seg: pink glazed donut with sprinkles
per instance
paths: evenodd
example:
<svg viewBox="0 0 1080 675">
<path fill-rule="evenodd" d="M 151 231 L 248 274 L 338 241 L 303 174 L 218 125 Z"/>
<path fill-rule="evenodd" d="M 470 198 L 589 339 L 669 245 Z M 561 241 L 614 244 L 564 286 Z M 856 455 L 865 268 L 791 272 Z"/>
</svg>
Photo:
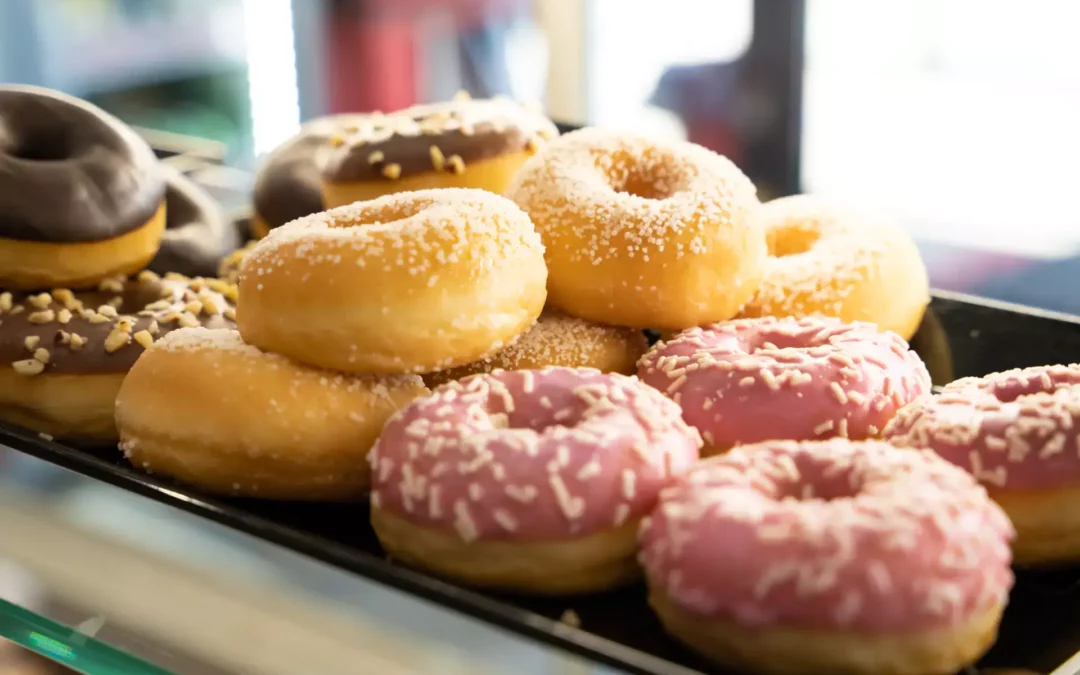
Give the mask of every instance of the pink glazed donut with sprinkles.
<svg viewBox="0 0 1080 675">
<path fill-rule="evenodd" d="M 894 445 L 930 449 L 973 474 L 1010 517 L 1018 533 L 1012 549 L 1015 560 L 1022 564 L 1056 563 L 1080 560 L 1080 365 L 1059 365 L 1006 371 L 981 378 L 964 378 L 945 386 L 939 396 L 928 398 L 898 414 L 886 429 L 885 438 Z"/>
<path fill-rule="evenodd" d="M 715 661 L 754 673 L 785 675 L 948 675 L 977 660 L 992 645 L 1013 579 L 1008 541 L 1014 532 L 1006 516 L 971 476 L 929 451 L 899 449 L 880 441 L 827 440 L 823 441 L 777 441 L 745 446 L 698 464 L 662 492 L 656 510 L 643 522 L 640 534 L 641 558 L 649 585 L 650 602 L 668 632 Z"/>
<path fill-rule="evenodd" d="M 701 454 L 706 456 L 723 453 L 738 445 L 773 439 L 809 440 L 836 437 L 859 439 L 877 437 L 898 409 L 931 392 L 931 379 L 924 364 L 901 337 L 891 332 L 879 332 L 872 323 L 844 323 L 833 318 L 763 318 L 732 321 L 686 330 L 667 342 L 659 342 L 639 360 L 638 373 L 641 379 L 681 405 L 685 420 L 701 432 L 705 445 Z"/>
<path fill-rule="evenodd" d="M 697 432 L 683 421 L 678 406 L 635 378 L 591 369 L 553 367 L 540 370 L 498 371 L 451 382 L 400 410 L 388 422 L 369 456 L 372 468 L 371 521 L 383 546 L 392 558 L 479 586 L 549 594 L 593 592 L 639 579 L 636 538 L 639 522 L 653 507 L 660 489 L 698 460 L 701 441 Z"/>
</svg>

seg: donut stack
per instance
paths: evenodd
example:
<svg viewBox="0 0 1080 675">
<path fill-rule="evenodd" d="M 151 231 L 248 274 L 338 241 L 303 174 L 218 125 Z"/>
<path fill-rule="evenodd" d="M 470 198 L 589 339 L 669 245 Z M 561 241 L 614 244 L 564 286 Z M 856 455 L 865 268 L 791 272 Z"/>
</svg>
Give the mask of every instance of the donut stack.
<svg viewBox="0 0 1080 675">
<path fill-rule="evenodd" d="M 94 445 L 116 442 L 112 405 L 123 377 L 142 351 L 162 335 L 182 326 L 232 326 L 235 287 L 216 279 L 190 278 L 177 273 L 213 273 L 227 243 L 226 224 L 211 199 L 181 175 L 160 164 L 146 142 L 121 121 L 86 102 L 46 89 L 5 85 L 0 88 L 0 362 L 0 419 L 34 430 L 45 436 Z"/>
</svg>

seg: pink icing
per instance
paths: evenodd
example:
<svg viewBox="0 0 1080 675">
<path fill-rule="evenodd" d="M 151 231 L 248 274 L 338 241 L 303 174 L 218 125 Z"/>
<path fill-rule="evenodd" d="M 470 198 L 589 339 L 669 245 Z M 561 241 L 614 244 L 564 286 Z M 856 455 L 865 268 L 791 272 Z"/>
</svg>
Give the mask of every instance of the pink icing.
<svg viewBox="0 0 1080 675">
<path fill-rule="evenodd" d="M 832 318 L 765 318 L 732 321 L 685 331 L 669 341 L 656 344 L 639 362 L 639 378 L 665 393 L 683 408 L 685 420 L 700 431 L 707 444 L 720 451 L 742 444 L 774 439 L 805 440 L 838 436 L 859 439 L 877 436 L 898 409 L 931 391 L 931 381 L 924 364 L 901 337 L 891 332 L 879 332 L 871 323 L 844 324 Z"/>
<path fill-rule="evenodd" d="M 945 386 L 940 395 L 926 399 L 898 414 L 886 429 L 886 438 L 894 445 L 932 449 L 947 460 L 964 468 L 992 490 L 1036 490 L 1080 484 L 1080 365 L 1057 365 L 1006 371 L 981 378 L 964 378 Z"/>
<path fill-rule="evenodd" d="M 557 540 L 612 528 L 650 511 L 661 488 L 698 459 L 700 436 L 680 418 L 679 407 L 633 377 L 602 373 L 593 369 L 549 368 L 531 371 L 497 371 L 449 383 L 400 410 L 387 423 L 370 456 L 373 473 L 372 504 L 418 525 L 455 530 L 465 542 L 478 539 Z"/>
<path fill-rule="evenodd" d="M 735 449 L 731 453 L 703 461 L 663 491 L 654 513 L 643 521 L 640 533 L 641 559 L 650 581 L 687 612 L 753 626 L 830 627 L 867 632 L 899 631 L 954 624 L 977 611 L 1005 601 L 1013 580 L 1008 542 L 1014 534 L 1010 522 L 972 477 L 928 451 L 901 450 L 882 442 L 833 439 L 824 441 L 774 441 Z"/>
</svg>

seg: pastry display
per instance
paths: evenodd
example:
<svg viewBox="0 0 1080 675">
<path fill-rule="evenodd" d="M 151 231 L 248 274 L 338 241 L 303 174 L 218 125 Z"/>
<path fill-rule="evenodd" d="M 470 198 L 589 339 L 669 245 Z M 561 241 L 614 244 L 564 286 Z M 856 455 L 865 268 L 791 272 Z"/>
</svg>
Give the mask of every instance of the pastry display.
<svg viewBox="0 0 1080 675">
<path fill-rule="evenodd" d="M 103 280 L 94 290 L 56 289 L 39 293 L 0 292 L 0 361 L 10 366 L 0 369 L 0 419 L 55 437 L 92 443 L 113 442 L 117 438 L 113 416 L 114 401 L 127 372 L 147 347 L 164 335 L 179 328 L 191 326 L 227 327 L 233 325 L 235 288 L 217 279 L 190 279 L 172 274 L 163 279 L 147 270 L 134 279 L 116 278 Z"/>
<path fill-rule="evenodd" d="M 759 207 L 755 187 L 730 160 L 691 143 L 664 143 L 589 127 L 563 135 L 546 146 L 523 166 L 507 193 L 530 216 L 543 241 L 549 272 L 549 302 L 553 308 L 596 322 L 640 328 L 679 329 L 730 319 L 749 301 L 760 285 L 767 251 L 764 229 L 753 216 Z"/>
<path fill-rule="evenodd" d="M 930 299 L 928 273 L 911 236 L 898 225 L 871 220 L 860 214 L 846 211 L 809 194 L 773 200 L 764 204 L 757 215 L 767 234 L 769 253 L 761 286 L 742 311 L 744 317 L 779 316 L 831 316 L 848 322 L 867 321 L 910 340 L 918 328 Z"/>
<path fill-rule="evenodd" d="M 327 147 L 332 138 L 337 138 L 341 129 L 353 127 L 366 116 L 354 114 L 344 114 L 317 118 L 304 123 L 299 132 L 274 150 L 262 161 L 256 174 L 253 192 L 253 215 L 250 225 L 251 234 L 257 238 L 264 237 L 272 229 L 299 218 L 323 211 L 322 180 L 316 160 L 320 151 Z"/>
<path fill-rule="evenodd" d="M 835 319 L 756 318 L 744 319 L 687 330 L 667 342 L 659 342 L 639 361 L 639 377 L 680 404 L 686 421 L 700 431 L 705 441 L 704 456 L 725 452 L 738 445 L 774 439 L 807 440 L 834 437 L 861 439 L 877 437 L 900 408 L 930 393 L 932 383 L 923 362 L 896 333 L 884 333 L 867 323 L 845 324 Z"/>
<path fill-rule="evenodd" d="M 2 85 L 0 89 L 0 176 L 4 177 L 0 197 L 0 288 L 8 290 L 46 290 L 51 288 L 91 286 L 108 277 L 138 272 L 154 257 L 165 226 L 165 185 L 158 161 L 147 143 L 116 118 L 93 105 L 58 92 L 33 87 Z"/>
<path fill-rule="evenodd" d="M 183 480 L 218 493 L 274 499 L 333 500 L 354 499 L 366 495 L 370 478 L 365 457 L 387 418 L 405 403 L 428 392 L 418 375 L 383 377 L 342 375 L 308 367 L 245 344 L 235 330 L 187 328 L 166 335 L 147 349 L 127 375 L 116 399 L 116 419 L 122 451 L 135 466 Z"/>
<path fill-rule="evenodd" d="M 541 243 L 528 217 L 509 200 L 484 190 L 442 189 L 405 193 L 339 207 L 289 223 L 258 242 L 243 262 L 238 301 L 238 327 L 246 343 L 316 366 L 351 372 L 386 373 L 426 373 L 470 363 L 494 354 L 532 326 L 544 306 L 547 275 Z"/>
<path fill-rule="evenodd" d="M 476 375 L 441 386 L 431 396 L 414 401 L 389 420 L 370 456 L 372 475 L 372 523 L 385 549 L 396 559 L 476 584 L 507 589 L 557 594 L 600 590 L 634 580 L 641 574 L 635 560 L 637 523 L 652 507 L 662 486 L 698 459 L 699 435 L 682 421 L 678 406 L 634 378 L 586 369 L 551 368 Z"/>
<path fill-rule="evenodd" d="M 644 333 L 638 330 L 603 325 L 564 315 L 554 311 L 546 311 L 539 317 L 536 324 L 507 347 L 490 357 L 452 369 L 428 374 L 423 377 L 430 387 L 473 374 L 491 372 L 497 370 L 530 370 L 554 366 L 594 368 L 603 372 L 635 374 L 637 362 L 646 350 L 649 343 Z"/>
<path fill-rule="evenodd" d="M 393 193 L 441 188 L 473 188 L 503 194 L 518 168 L 540 147 L 558 133 L 550 120 L 507 99 L 474 100 L 460 96 L 453 101 L 413 107 L 389 114 L 375 114 L 337 120 L 337 132 L 329 138 L 318 158 L 325 204 L 329 208 L 372 199 Z"/>
<path fill-rule="evenodd" d="M 899 449 L 879 441 L 773 442 L 747 446 L 698 464 L 661 493 L 659 504 L 641 528 L 641 558 L 648 579 L 650 602 L 669 633 L 712 659 L 748 672 L 781 675 L 951 675 L 976 660 L 992 645 L 1013 579 L 1008 542 L 1013 532 L 1008 519 L 969 475 L 930 452 Z"/>
<path fill-rule="evenodd" d="M 1020 369 L 992 374 L 982 378 L 964 378 L 945 386 L 939 396 L 928 398 L 900 412 L 885 431 L 885 439 L 897 446 L 930 449 L 973 474 L 1009 515 L 1018 533 L 1012 549 L 1017 563 L 1028 564 L 1060 563 L 1080 560 L 1080 514 L 1074 506 L 1080 498 L 1080 365 Z"/>
<path fill-rule="evenodd" d="M 171 167 L 162 164 L 161 168 L 166 177 L 166 228 L 161 240 L 159 250 L 148 266 L 149 270 L 162 274 L 171 272 L 194 277 L 215 277 L 224 258 L 236 249 L 240 243 L 238 231 L 227 218 L 216 201 L 193 181 Z"/>
</svg>

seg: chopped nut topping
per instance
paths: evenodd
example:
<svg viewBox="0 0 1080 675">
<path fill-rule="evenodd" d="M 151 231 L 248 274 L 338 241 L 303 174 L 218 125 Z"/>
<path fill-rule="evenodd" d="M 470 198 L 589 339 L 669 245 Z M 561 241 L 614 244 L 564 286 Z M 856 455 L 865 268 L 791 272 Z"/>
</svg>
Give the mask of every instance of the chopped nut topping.
<svg viewBox="0 0 1080 675">
<path fill-rule="evenodd" d="M 124 331 L 129 332 L 133 329 L 135 321 L 132 317 L 121 317 L 116 324 L 116 330 L 120 330 Z"/>
<path fill-rule="evenodd" d="M 146 330 L 136 332 L 133 336 L 133 340 L 145 349 L 150 347 L 153 343 L 153 336 Z"/>
<path fill-rule="evenodd" d="M 64 345 L 68 345 L 71 341 L 72 335 L 66 331 L 62 330 L 58 330 L 54 338 L 54 341 L 60 344 Z"/>
<path fill-rule="evenodd" d="M 37 295 L 32 295 L 27 298 L 30 305 L 38 309 L 44 309 L 48 308 L 52 301 L 52 297 L 49 293 L 45 292 Z"/>
<path fill-rule="evenodd" d="M 119 315 L 115 306 L 107 304 L 98 307 L 97 312 L 102 315 L 111 318 L 115 318 Z"/>
<path fill-rule="evenodd" d="M 121 296 L 117 296 L 108 300 L 107 303 L 110 306 L 118 310 L 123 303 L 123 299 Z"/>
<path fill-rule="evenodd" d="M 452 173 L 459 175 L 465 171 L 465 165 L 463 159 L 458 155 L 452 155 L 446 159 L 446 162 Z"/>
<path fill-rule="evenodd" d="M 40 337 L 35 335 L 28 335 L 24 340 L 24 344 L 27 350 L 32 351 L 36 348 L 40 340 Z"/>
<path fill-rule="evenodd" d="M 190 281 L 188 277 L 174 272 L 169 272 L 165 274 L 164 279 L 170 281 L 186 282 Z"/>
<path fill-rule="evenodd" d="M 234 321 L 236 320 L 236 313 L 234 308 L 230 306 L 225 308 L 224 313 L 225 318 Z"/>
<path fill-rule="evenodd" d="M 181 317 L 180 312 L 173 311 L 167 313 L 160 319 L 161 323 L 165 323 L 166 324 L 170 323 L 179 322 Z"/>
<path fill-rule="evenodd" d="M 199 321 L 195 315 L 190 312 L 185 312 L 180 316 L 179 323 L 180 327 L 196 327 L 200 325 Z"/>
<path fill-rule="evenodd" d="M 111 353 L 116 351 L 129 343 L 131 339 L 131 333 L 120 330 L 113 330 L 106 338 L 104 342 L 104 348 L 107 353 Z"/>
<path fill-rule="evenodd" d="M 22 313 L 26 309 L 24 305 L 16 305 L 10 309 L 10 314 L 15 315 Z"/>
<path fill-rule="evenodd" d="M 0 312 L 5 311 L 11 310 L 13 303 L 13 295 L 9 292 L 0 293 Z"/>
<path fill-rule="evenodd" d="M 46 348 L 39 347 L 34 351 L 33 355 L 35 359 L 45 364 L 49 363 L 50 357 L 50 353 Z"/>
<path fill-rule="evenodd" d="M 429 152 L 433 167 L 435 171 L 442 171 L 445 163 L 445 157 L 438 146 L 433 145 L 429 147 Z"/>
<path fill-rule="evenodd" d="M 31 313 L 28 317 L 28 320 L 32 323 L 41 324 L 50 322 L 55 319 L 55 312 L 51 309 L 46 309 Z"/>
<path fill-rule="evenodd" d="M 108 278 L 101 281 L 98 285 L 98 290 L 104 292 L 122 293 L 124 289 L 124 283 L 122 278 L 117 278 Z"/>
<path fill-rule="evenodd" d="M 52 290 L 51 294 L 55 301 L 65 305 L 75 299 L 74 293 L 70 289 L 64 288 L 58 288 Z"/>
<path fill-rule="evenodd" d="M 59 323 L 64 324 L 69 323 L 72 318 L 72 312 L 66 308 L 61 308 L 57 313 L 57 319 Z"/>
<path fill-rule="evenodd" d="M 137 276 L 138 282 L 151 283 L 160 281 L 160 276 L 154 272 L 150 270 L 143 270 Z"/>
<path fill-rule="evenodd" d="M 110 318 L 103 314 L 90 310 L 89 310 L 82 315 L 91 323 L 96 324 L 106 323 L 110 322 Z"/>
<path fill-rule="evenodd" d="M 149 325 L 146 330 L 152 335 L 158 335 L 160 332 L 160 328 L 158 322 L 154 319 Z"/>
<path fill-rule="evenodd" d="M 342 146 L 345 142 L 345 139 L 341 136 L 335 135 L 328 138 L 328 143 L 330 147 L 335 148 Z"/>
<path fill-rule="evenodd" d="M 87 342 L 87 338 L 73 332 L 70 336 L 70 347 L 74 350 L 79 351 Z"/>
<path fill-rule="evenodd" d="M 197 293 L 202 291 L 206 286 L 206 280 L 201 277 L 197 277 L 190 282 L 190 289 Z"/>
<path fill-rule="evenodd" d="M 382 171 L 383 176 L 389 179 L 394 180 L 398 179 L 401 174 L 401 165 L 396 163 L 390 163 L 385 166 Z"/>
<path fill-rule="evenodd" d="M 368 163 L 372 165 L 376 164 L 385 160 L 385 154 L 381 151 L 375 151 L 370 153 L 368 157 Z"/>
<path fill-rule="evenodd" d="M 151 311 L 160 311 L 168 309 L 172 303 L 168 300 L 162 299 L 151 303 L 146 306 L 144 310 Z"/>
<path fill-rule="evenodd" d="M 45 364 L 35 359 L 26 359 L 13 362 L 12 365 L 15 371 L 21 375 L 32 376 L 42 373 L 45 367 Z"/>
<path fill-rule="evenodd" d="M 193 300 L 186 303 L 184 307 L 184 311 L 191 313 L 196 316 L 202 312 L 203 308 L 202 303 L 197 300 Z"/>
<path fill-rule="evenodd" d="M 199 299 L 203 306 L 203 310 L 208 314 L 219 314 L 221 310 L 218 305 L 212 294 L 206 291 L 202 291 L 199 295 Z"/>
</svg>

